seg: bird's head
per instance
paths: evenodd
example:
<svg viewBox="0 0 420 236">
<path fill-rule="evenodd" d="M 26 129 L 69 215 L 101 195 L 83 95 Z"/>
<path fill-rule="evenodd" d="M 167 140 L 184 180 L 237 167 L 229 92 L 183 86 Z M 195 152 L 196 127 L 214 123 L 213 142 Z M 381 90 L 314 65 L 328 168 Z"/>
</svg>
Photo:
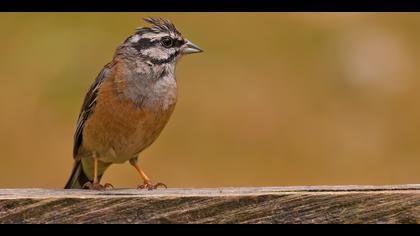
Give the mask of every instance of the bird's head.
<svg viewBox="0 0 420 236">
<path fill-rule="evenodd" d="M 153 64 L 158 65 L 177 62 L 178 59 L 184 55 L 194 53 L 198 53 L 203 51 L 199 47 L 188 40 L 177 30 L 173 23 L 165 19 L 149 18 L 143 19 L 152 25 L 151 27 L 145 27 L 137 28 L 136 32 L 128 38 L 126 40 L 123 45 L 135 51 L 141 58 Z"/>
</svg>

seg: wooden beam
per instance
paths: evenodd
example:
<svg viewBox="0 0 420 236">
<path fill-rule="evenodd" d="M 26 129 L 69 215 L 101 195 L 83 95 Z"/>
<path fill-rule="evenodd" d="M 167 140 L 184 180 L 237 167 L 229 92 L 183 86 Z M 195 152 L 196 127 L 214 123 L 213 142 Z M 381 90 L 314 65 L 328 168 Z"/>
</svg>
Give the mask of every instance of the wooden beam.
<svg viewBox="0 0 420 236">
<path fill-rule="evenodd" d="M 130 189 L 119 189 L 102 191 L 30 189 L 0 189 L 0 223 L 420 223 L 420 185 L 403 185 L 399 186 L 328 186 L 306 187 L 272 187 L 250 188 L 192 189 L 172 189 L 151 191 Z"/>
</svg>

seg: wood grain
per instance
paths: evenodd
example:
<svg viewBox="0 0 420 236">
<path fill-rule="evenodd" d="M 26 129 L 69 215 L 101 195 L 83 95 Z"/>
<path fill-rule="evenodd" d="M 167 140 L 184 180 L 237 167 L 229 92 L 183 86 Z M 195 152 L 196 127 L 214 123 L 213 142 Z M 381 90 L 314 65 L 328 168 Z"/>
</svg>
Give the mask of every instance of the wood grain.
<svg viewBox="0 0 420 236">
<path fill-rule="evenodd" d="M 402 185 L 400 186 L 331 186 L 295 187 L 230 188 L 210 189 L 172 189 L 151 191 L 130 189 L 119 189 L 99 192 L 78 190 L 18 189 L 0 189 L 0 223 L 151 223 L 420 223 L 420 185 Z"/>
</svg>

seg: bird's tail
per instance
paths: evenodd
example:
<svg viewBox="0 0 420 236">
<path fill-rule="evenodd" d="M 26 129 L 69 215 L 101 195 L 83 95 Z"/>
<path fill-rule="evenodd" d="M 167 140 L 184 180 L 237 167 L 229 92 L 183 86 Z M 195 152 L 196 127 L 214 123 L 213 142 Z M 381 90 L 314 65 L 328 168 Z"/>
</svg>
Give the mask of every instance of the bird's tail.
<svg viewBox="0 0 420 236">
<path fill-rule="evenodd" d="M 65 187 L 65 189 L 82 189 L 84 184 L 91 180 L 87 177 L 83 170 L 82 163 L 81 161 L 76 161 L 70 177 Z"/>
</svg>

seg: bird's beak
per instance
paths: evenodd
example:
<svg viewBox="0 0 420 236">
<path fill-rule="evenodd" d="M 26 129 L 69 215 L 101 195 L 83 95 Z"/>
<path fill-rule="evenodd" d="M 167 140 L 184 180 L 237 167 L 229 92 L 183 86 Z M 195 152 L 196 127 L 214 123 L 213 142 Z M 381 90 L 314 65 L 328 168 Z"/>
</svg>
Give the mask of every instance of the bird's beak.
<svg viewBox="0 0 420 236">
<path fill-rule="evenodd" d="M 199 53 L 204 51 L 196 45 L 191 42 L 187 40 L 187 41 L 184 45 L 183 49 L 182 50 L 182 54 L 186 54 Z"/>
</svg>

